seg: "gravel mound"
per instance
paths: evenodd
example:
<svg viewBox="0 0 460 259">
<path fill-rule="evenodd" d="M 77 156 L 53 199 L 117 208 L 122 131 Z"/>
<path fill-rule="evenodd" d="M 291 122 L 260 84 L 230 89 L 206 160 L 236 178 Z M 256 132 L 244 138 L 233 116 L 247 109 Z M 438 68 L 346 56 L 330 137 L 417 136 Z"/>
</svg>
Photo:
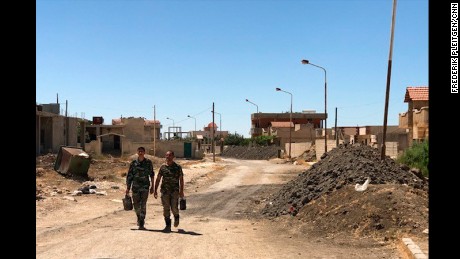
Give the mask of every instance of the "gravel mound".
<svg viewBox="0 0 460 259">
<path fill-rule="evenodd" d="M 229 146 L 223 149 L 225 150 L 220 154 L 223 157 L 227 157 L 240 159 L 255 160 L 267 160 L 278 157 L 279 150 L 281 150 L 281 148 L 277 146 L 255 147 L 233 146 Z"/>
<path fill-rule="evenodd" d="M 369 176 L 371 185 L 382 184 L 393 184 L 406 185 L 419 190 L 424 191 L 428 191 L 428 182 L 425 178 L 418 176 L 409 167 L 398 164 L 392 159 L 387 156 L 384 160 L 380 160 L 380 152 L 376 149 L 366 145 L 355 144 L 353 145 L 341 145 L 325 154 L 323 158 L 306 171 L 301 173 L 297 178 L 285 184 L 278 193 L 273 196 L 261 212 L 266 216 L 273 217 L 289 214 L 295 216 L 302 207 L 325 194 L 329 194 L 348 185 L 363 184 Z"/>
</svg>

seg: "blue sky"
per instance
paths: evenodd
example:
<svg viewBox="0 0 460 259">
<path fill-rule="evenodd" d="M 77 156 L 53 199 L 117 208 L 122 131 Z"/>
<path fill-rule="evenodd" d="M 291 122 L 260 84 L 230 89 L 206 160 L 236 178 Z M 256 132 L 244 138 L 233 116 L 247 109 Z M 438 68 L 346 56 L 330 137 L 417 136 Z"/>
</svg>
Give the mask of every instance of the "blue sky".
<svg viewBox="0 0 460 259">
<path fill-rule="evenodd" d="M 337 126 L 383 125 L 393 1 L 389 0 L 301 0 L 283 1 L 279 0 L 161 1 L 135 1 L 97 0 L 73 1 L 37 0 L 36 5 L 36 102 L 42 104 L 55 102 L 58 93 L 62 112 L 66 112 L 64 102 L 68 101 L 67 115 L 90 119 L 94 116 L 103 116 L 106 124 L 119 117 L 142 117 L 153 119 L 153 106 L 164 131 L 173 124 L 182 127 L 182 131 L 194 130 L 195 120 L 186 116 L 196 117 L 197 131 L 212 121 L 212 105 L 214 101 L 216 114 L 215 121 L 218 126 L 221 118 L 222 130 L 250 137 L 250 117 L 257 107 L 245 100 L 249 100 L 257 105 L 260 112 L 273 113 L 290 111 L 290 94 L 275 91 L 276 86 L 293 94 L 293 112 L 308 110 L 324 111 L 324 71 L 314 66 L 300 64 L 303 58 L 327 70 L 327 93 L 328 127 L 333 127 L 335 122 L 335 108 L 338 107 Z M 403 103 L 406 86 L 428 86 L 428 0 L 398 0 L 397 5 L 393 47 L 388 125 L 398 125 L 398 114 L 407 111 L 407 103 Z"/>
</svg>

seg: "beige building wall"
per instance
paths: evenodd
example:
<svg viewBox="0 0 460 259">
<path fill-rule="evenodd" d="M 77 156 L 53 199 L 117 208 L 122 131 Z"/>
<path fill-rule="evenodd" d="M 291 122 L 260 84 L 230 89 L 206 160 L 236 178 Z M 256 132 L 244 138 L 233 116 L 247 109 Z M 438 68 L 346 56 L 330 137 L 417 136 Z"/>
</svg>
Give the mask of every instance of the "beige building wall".
<svg viewBox="0 0 460 259">
<path fill-rule="evenodd" d="M 273 129 L 276 137 L 279 138 L 281 147 L 285 147 L 287 142 L 288 144 L 289 142 L 289 128 L 275 128 L 277 129 Z M 285 152 L 287 156 L 289 153 L 289 147 L 288 145 L 285 149 Z M 291 151 L 292 153 L 292 150 Z"/>
<path fill-rule="evenodd" d="M 317 139 L 315 143 L 315 145 L 316 157 L 318 161 L 321 160 L 321 156 L 325 153 L 324 138 L 322 139 Z M 327 143 L 327 150 L 330 151 L 334 148 L 336 148 L 336 140 L 328 138 Z"/>
<path fill-rule="evenodd" d="M 78 143 L 78 138 L 77 140 L 78 132 L 78 122 L 77 118 L 72 117 L 68 117 L 68 125 L 69 123 L 68 130 L 68 142 L 67 144 L 68 146 L 77 147 Z"/>
<path fill-rule="evenodd" d="M 96 154 L 100 154 L 99 148 L 99 144 L 97 140 L 93 140 L 88 143 L 85 143 L 85 152 L 89 154 L 93 153 Z"/>
<path fill-rule="evenodd" d="M 52 140 L 51 142 L 52 144 L 51 148 L 53 153 L 58 153 L 61 145 L 65 145 L 64 132 L 64 117 L 52 117 L 52 131 L 47 134 Z"/>
<path fill-rule="evenodd" d="M 289 155 L 289 140 L 291 139 L 292 143 L 291 150 L 291 157 L 295 157 L 302 154 L 305 150 L 309 149 L 309 145 L 314 142 L 316 138 L 316 133 L 315 129 L 313 129 L 312 125 L 302 124 L 296 124 L 292 130 L 291 134 L 289 128 L 271 128 L 271 133 L 278 138 L 279 138 L 281 147 L 284 147 L 284 151 L 286 155 Z M 294 151 L 294 146 L 296 146 L 296 151 Z M 306 142 L 311 143 L 309 144 L 305 144 Z"/>
<path fill-rule="evenodd" d="M 61 146 L 70 146 L 77 147 L 77 118 L 60 116 L 44 116 L 42 117 L 36 116 L 37 123 L 36 125 L 37 149 L 37 153 L 58 153 Z M 41 136 L 41 131 L 43 130 L 44 134 L 45 135 Z M 39 140 L 42 136 L 44 139 Z M 40 142 L 40 141 L 44 143 L 43 146 Z"/>
<path fill-rule="evenodd" d="M 398 142 L 385 142 L 385 147 L 386 147 L 385 151 L 385 155 L 390 157 L 394 159 L 397 158 L 398 154 Z"/>
<path fill-rule="evenodd" d="M 125 126 L 124 125 L 124 130 L 123 135 L 125 135 L 127 139 L 129 139 L 133 141 L 134 142 L 142 142 L 147 140 L 145 139 L 144 138 L 144 119 L 142 118 L 132 118 L 126 119 L 128 118 L 123 118 L 122 120 Z"/>
<path fill-rule="evenodd" d="M 302 142 L 298 143 L 292 143 L 291 150 L 291 157 L 298 157 L 302 155 L 305 151 L 310 150 L 311 146 L 311 142 Z M 289 143 L 286 143 L 285 146 L 285 150 L 289 150 Z M 288 154 L 288 151 L 285 153 Z"/>
<path fill-rule="evenodd" d="M 293 130 L 292 135 L 292 141 L 295 143 L 308 141 L 309 142 L 313 142 L 316 138 L 316 134 L 315 129 L 314 129 L 312 124 L 309 125 L 305 124 L 296 124 Z"/>
<path fill-rule="evenodd" d="M 184 141 L 179 141 L 157 140 L 155 144 L 155 157 L 164 157 L 166 152 L 170 150 L 174 151 L 176 157 L 183 158 L 184 156 Z M 153 155 L 154 151 L 154 146 L 153 142 L 133 142 L 122 137 L 123 154 L 128 155 L 137 154 L 137 147 L 143 146 L 146 150 L 149 155 Z M 197 148 L 197 142 L 191 142 L 191 146 L 192 158 L 202 158 L 202 153 L 196 150 Z"/>
</svg>

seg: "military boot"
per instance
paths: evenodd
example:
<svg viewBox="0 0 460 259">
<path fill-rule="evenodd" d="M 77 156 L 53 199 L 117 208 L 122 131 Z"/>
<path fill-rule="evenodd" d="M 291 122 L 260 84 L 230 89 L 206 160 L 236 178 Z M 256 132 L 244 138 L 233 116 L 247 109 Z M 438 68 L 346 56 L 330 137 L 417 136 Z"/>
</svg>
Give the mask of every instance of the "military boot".
<svg viewBox="0 0 460 259">
<path fill-rule="evenodd" d="M 175 215 L 174 218 L 174 227 L 178 227 L 179 223 L 179 215 Z"/>
<path fill-rule="evenodd" d="M 146 228 L 144 226 L 144 219 L 139 219 L 139 225 L 138 223 L 139 227 L 138 229 L 141 230 L 145 230 Z"/>
<path fill-rule="evenodd" d="M 167 233 L 171 232 L 171 219 L 169 217 L 165 217 L 165 223 L 166 225 L 163 231 L 163 232 Z"/>
</svg>

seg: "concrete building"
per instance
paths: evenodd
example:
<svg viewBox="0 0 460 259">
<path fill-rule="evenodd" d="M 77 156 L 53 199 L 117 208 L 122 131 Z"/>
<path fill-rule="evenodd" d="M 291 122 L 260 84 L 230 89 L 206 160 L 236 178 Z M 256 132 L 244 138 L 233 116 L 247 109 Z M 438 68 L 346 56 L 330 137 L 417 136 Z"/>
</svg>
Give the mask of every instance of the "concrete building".
<svg viewBox="0 0 460 259">
<path fill-rule="evenodd" d="M 265 135 L 271 135 L 272 125 L 273 127 L 273 122 L 288 122 L 287 127 L 289 127 L 290 118 L 291 114 L 288 112 L 284 113 L 255 113 L 251 114 L 251 137 L 255 137 Z M 311 128 L 315 129 L 323 128 L 323 124 L 322 124 L 326 117 L 325 113 L 317 113 L 314 111 L 305 111 L 301 113 L 299 112 L 292 112 L 292 122 L 291 127 L 294 128 L 293 133 L 293 139 L 296 138 L 302 139 L 303 141 L 307 140 L 306 134 L 299 133 L 295 138 L 294 131 L 298 131 L 304 128 Z M 287 126 L 283 124 L 282 128 Z"/>
<path fill-rule="evenodd" d="M 106 125 L 102 124 L 104 118 L 98 117 L 93 117 L 93 124 L 83 126 L 89 139 L 88 143 L 84 143 L 84 150 L 89 153 L 100 154 L 110 154 L 115 156 L 135 154 L 138 147 L 142 146 L 146 148 L 148 154 L 159 157 L 163 157 L 166 151 L 170 150 L 174 151 L 176 157 L 193 158 L 202 158 L 203 153 L 199 148 L 200 142 L 181 138 L 181 136 L 173 137 L 168 139 L 162 138 L 161 132 L 162 126 L 159 120 L 148 120 L 144 118 L 135 118 L 133 117 L 112 119 L 112 125 Z M 177 132 L 168 130 L 169 133 L 179 133 Z"/>
<path fill-rule="evenodd" d="M 213 150 L 217 153 L 220 153 L 223 146 L 223 140 L 229 135 L 228 131 L 217 130 L 219 128 L 216 123 L 211 122 L 202 128 L 204 129 L 200 131 L 191 131 L 191 136 L 197 143 L 197 149 L 203 152 L 212 152 L 212 138 L 214 135 L 215 142 L 215 146 L 216 150 Z"/>
<path fill-rule="evenodd" d="M 36 155 L 39 155 L 49 153 L 58 153 L 61 146 L 77 146 L 78 119 L 74 117 L 68 117 L 60 115 L 60 107 L 59 103 L 53 103 L 51 104 L 44 104 L 36 105 Z"/>
<path fill-rule="evenodd" d="M 387 126 L 386 139 L 385 143 L 386 149 L 385 154 L 393 158 L 395 158 L 405 150 L 412 146 L 413 141 L 420 141 L 428 138 L 428 134 L 429 124 L 428 120 L 429 106 L 429 88 L 424 86 L 419 87 L 407 87 L 405 93 L 404 102 L 408 102 L 408 111 L 399 114 L 399 122 L 398 126 Z M 354 127 L 340 126 L 337 131 L 339 135 L 339 139 L 343 139 L 344 142 L 353 143 L 360 143 L 373 146 L 380 149 L 383 136 L 383 126 L 358 126 Z"/>
<path fill-rule="evenodd" d="M 151 145 L 154 141 L 158 141 L 160 138 L 160 134 L 161 126 L 159 121 L 147 120 L 143 118 L 135 118 L 133 117 L 112 119 L 112 125 L 103 125 L 103 117 L 93 117 L 93 124 L 84 126 L 85 133 L 89 136 L 89 143 L 84 143 L 85 151 L 89 152 L 93 152 L 97 154 L 102 153 L 108 153 L 118 155 L 132 152 L 132 150 L 136 150 L 138 146 L 145 145 L 143 146 Z"/>
<path fill-rule="evenodd" d="M 311 110 L 306 110 L 302 112 L 292 112 L 278 113 L 255 113 L 251 114 L 251 137 L 266 136 L 274 136 L 274 143 L 284 148 L 285 155 L 289 153 L 289 149 L 291 149 L 291 157 L 295 157 L 300 155 L 305 151 L 309 149 L 312 144 L 316 144 L 317 153 L 324 153 L 324 136 L 327 132 L 328 136 L 327 146 L 329 151 L 333 146 L 332 131 L 326 131 L 323 128 L 323 122 L 326 117 L 324 113 L 317 113 Z M 323 139 L 323 141 L 315 141 L 318 139 Z"/>
<path fill-rule="evenodd" d="M 368 126 L 343 126 L 337 127 L 338 139 L 339 139 L 338 143 L 359 143 L 371 146 L 380 149 L 383 138 L 383 126 L 379 125 L 379 126 L 366 125 Z M 408 147 L 407 134 L 405 130 L 398 127 L 394 125 L 393 126 L 389 125 L 391 126 L 387 126 L 386 139 L 386 150 L 385 154 L 393 158 L 395 158 Z"/>
<path fill-rule="evenodd" d="M 408 111 L 399 114 L 399 128 L 406 129 L 409 134 L 409 146 L 411 146 L 413 141 L 420 141 L 428 138 L 429 128 L 429 88 L 425 86 L 421 86 L 417 87 L 407 87 L 404 99 L 404 102 L 408 103 Z"/>
<path fill-rule="evenodd" d="M 214 123 L 210 122 L 207 126 L 203 127 L 203 130 L 199 131 L 191 131 L 191 136 L 194 138 L 204 138 L 211 139 L 214 133 L 214 139 L 215 137 L 217 139 L 222 138 L 226 138 L 228 135 L 228 131 L 223 131 L 219 130 L 219 127 Z"/>
</svg>

